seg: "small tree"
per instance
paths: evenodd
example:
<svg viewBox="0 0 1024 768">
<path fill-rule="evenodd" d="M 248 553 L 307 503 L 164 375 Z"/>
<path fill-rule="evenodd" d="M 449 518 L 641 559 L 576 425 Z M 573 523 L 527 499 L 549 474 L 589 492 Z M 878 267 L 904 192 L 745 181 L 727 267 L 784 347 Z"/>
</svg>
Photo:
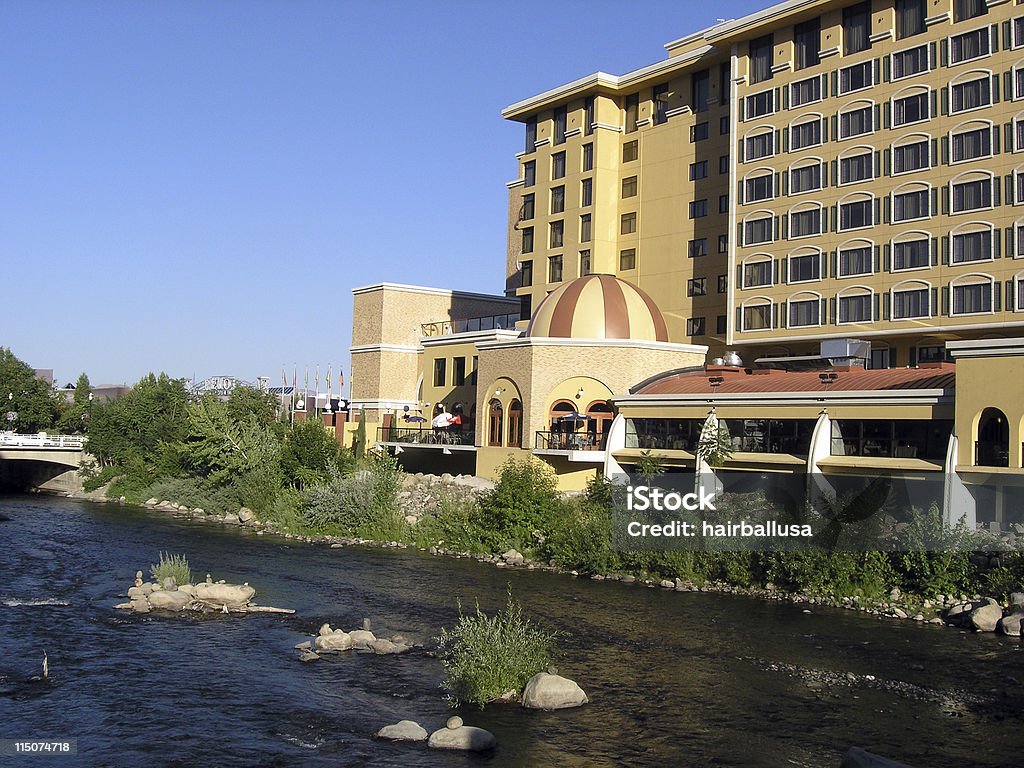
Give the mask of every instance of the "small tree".
<svg viewBox="0 0 1024 768">
<path fill-rule="evenodd" d="M 663 474 L 665 470 L 662 464 L 662 457 L 655 455 L 649 449 L 641 452 L 641 454 L 635 465 L 636 472 L 648 485 L 654 478 Z"/>
<path fill-rule="evenodd" d="M 365 458 L 366 452 L 366 437 L 365 414 L 365 410 L 361 409 L 355 437 L 354 449 L 354 453 L 357 460 L 361 460 Z"/>
<path fill-rule="evenodd" d="M 704 430 L 699 439 L 697 449 L 697 457 L 712 467 L 722 466 L 732 453 L 732 438 L 727 428 L 723 425 L 719 424 L 716 429 Z"/>
</svg>

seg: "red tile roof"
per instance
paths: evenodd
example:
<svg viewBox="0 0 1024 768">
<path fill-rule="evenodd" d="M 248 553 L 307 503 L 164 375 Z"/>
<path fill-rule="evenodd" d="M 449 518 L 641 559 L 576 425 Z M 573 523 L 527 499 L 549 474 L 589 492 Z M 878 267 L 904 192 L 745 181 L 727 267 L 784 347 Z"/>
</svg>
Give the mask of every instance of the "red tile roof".
<svg viewBox="0 0 1024 768">
<path fill-rule="evenodd" d="M 854 369 L 835 371 L 837 378 L 825 388 L 819 377 L 819 371 L 797 372 L 739 369 L 700 371 L 686 371 L 668 375 L 647 384 L 633 394 L 646 395 L 676 395 L 716 393 L 720 394 L 733 393 L 871 391 L 922 389 L 953 390 L 955 385 L 954 364 L 942 364 L 935 367 L 867 370 Z M 710 376 L 721 376 L 724 380 L 715 390 L 709 385 Z"/>
</svg>

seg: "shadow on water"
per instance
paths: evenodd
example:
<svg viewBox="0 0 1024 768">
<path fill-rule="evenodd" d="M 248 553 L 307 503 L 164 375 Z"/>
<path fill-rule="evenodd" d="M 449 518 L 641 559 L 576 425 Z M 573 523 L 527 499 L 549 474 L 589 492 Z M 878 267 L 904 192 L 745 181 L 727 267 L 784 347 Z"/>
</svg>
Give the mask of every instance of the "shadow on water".
<svg viewBox="0 0 1024 768">
<path fill-rule="evenodd" d="M 301 765 L 504 766 L 637 766 L 686 764 L 724 766 L 832 766 L 853 743 L 918 767 L 1015 765 L 1024 742 L 1024 694 L 1020 693 L 1021 651 L 1005 638 L 973 636 L 938 627 L 883 621 L 840 610 L 818 609 L 808 615 L 798 606 L 709 593 L 678 593 L 522 570 L 500 570 L 471 561 L 434 558 L 421 552 L 316 547 L 219 527 L 200 527 L 143 510 L 38 497 L 0 498 L 7 521 L 0 560 L 0 738 L 77 737 L 79 754 L 61 764 L 269 766 Z M 407 718 L 437 729 L 450 714 L 440 695 L 441 666 L 428 650 L 439 629 L 457 621 L 457 602 L 491 611 L 503 605 L 508 585 L 530 614 L 565 633 L 557 666 L 587 689 L 593 703 L 576 711 L 532 712 L 510 704 L 458 711 L 468 723 L 492 729 L 500 744 L 492 755 L 468 757 L 372 740 L 378 727 Z M 196 576 L 251 582 L 260 603 L 297 609 L 296 615 L 192 618 L 130 615 L 112 609 L 138 568 L 146 572 L 161 550 L 187 554 Z M 427 648 L 399 657 L 346 654 L 300 665 L 292 648 L 326 621 L 350 630 L 365 616 L 380 634 L 400 633 Z M 26 678 L 37 673 L 43 650 L 50 656 L 50 680 L 36 692 Z"/>
</svg>

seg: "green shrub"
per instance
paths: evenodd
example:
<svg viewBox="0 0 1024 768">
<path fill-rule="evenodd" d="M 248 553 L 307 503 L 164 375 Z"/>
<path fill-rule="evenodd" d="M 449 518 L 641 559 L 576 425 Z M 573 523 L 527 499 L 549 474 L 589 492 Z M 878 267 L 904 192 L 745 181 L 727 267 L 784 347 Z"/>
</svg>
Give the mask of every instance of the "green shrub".
<svg viewBox="0 0 1024 768">
<path fill-rule="evenodd" d="M 488 552 L 485 543 L 486 533 L 479 524 L 480 514 L 480 505 L 473 496 L 457 494 L 449 490 L 444 490 L 439 497 L 439 508 L 436 514 L 423 516 L 412 530 L 411 538 L 417 546 L 424 547 L 443 545 L 448 548 L 479 553 Z"/>
<path fill-rule="evenodd" d="M 159 564 L 152 565 L 150 571 L 155 583 L 162 583 L 165 578 L 169 576 L 174 578 L 177 585 L 192 584 L 192 575 L 188 561 L 184 555 L 172 555 L 161 551 Z"/>
<path fill-rule="evenodd" d="M 962 593 L 973 593 L 979 585 L 977 570 L 969 559 L 975 546 L 974 537 L 962 518 L 955 528 L 947 527 L 937 506 L 933 503 L 927 512 L 912 509 L 910 522 L 898 538 L 898 542 L 903 550 L 895 555 L 895 564 L 902 578 L 905 589 L 927 597 L 933 597 L 939 594 Z"/>
<path fill-rule="evenodd" d="M 195 478 L 171 478 L 161 480 L 148 486 L 143 493 L 145 499 L 154 498 L 161 500 L 167 500 L 186 505 L 193 508 L 201 508 L 208 512 L 224 514 L 237 511 L 242 504 L 238 489 L 233 485 L 216 487 L 201 479 Z"/>
<path fill-rule="evenodd" d="M 545 558 L 554 560 L 559 566 L 575 569 L 587 573 L 607 573 L 617 567 L 617 558 L 611 542 L 611 517 L 608 507 L 602 504 L 588 501 L 586 497 L 576 503 L 562 505 L 562 513 L 548 524 L 549 531 L 542 550 Z"/>
<path fill-rule="evenodd" d="M 364 468 L 348 475 L 342 475 L 336 470 L 332 471 L 330 482 L 309 487 L 303 492 L 301 510 L 304 525 L 313 530 L 377 540 L 402 540 L 408 533 L 398 502 L 398 496 L 403 474 L 395 458 L 385 455 L 370 455 Z"/>
<path fill-rule="evenodd" d="M 509 546 L 528 550 L 537 544 L 539 535 L 549 522 L 564 514 L 563 503 L 556 489 L 557 480 L 553 470 L 541 461 L 531 458 L 521 463 L 510 458 L 502 467 L 499 481 L 494 489 L 481 500 L 481 524 L 487 533 L 487 545 L 495 552 Z"/>
<path fill-rule="evenodd" d="M 459 605 L 460 619 L 451 631 L 443 628 L 438 639 L 439 657 L 445 669 L 444 686 L 450 705 L 473 703 L 481 707 L 511 691 L 518 697 L 528 680 L 535 674 L 547 668 L 558 634 L 542 628 L 524 616 L 520 605 L 509 592 L 506 605 L 491 617 L 477 607 L 472 615 L 463 614 Z"/>
</svg>

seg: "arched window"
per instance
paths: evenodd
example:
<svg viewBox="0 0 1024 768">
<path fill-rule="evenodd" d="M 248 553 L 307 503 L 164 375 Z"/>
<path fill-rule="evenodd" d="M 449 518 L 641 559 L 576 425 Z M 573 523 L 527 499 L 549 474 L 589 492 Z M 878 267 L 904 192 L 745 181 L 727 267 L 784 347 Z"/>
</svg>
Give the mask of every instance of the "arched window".
<svg viewBox="0 0 1024 768">
<path fill-rule="evenodd" d="M 901 137 L 892 143 L 892 164 L 891 171 L 893 176 L 912 173 L 930 168 L 933 164 L 937 164 L 937 159 L 932 157 L 932 140 L 929 134 L 910 134 Z"/>
<path fill-rule="evenodd" d="M 507 446 L 512 447 L 521 447 L 522 443 L 522 404 L 517 398 L 510 402 L 508 409 L 508 435 Z"/>
<path fill-rule="evenodd" d="M 488 445 L 493 446 L 502 446 L 503 419 L 503 411 L 502 406 L 499 400 L 494 399 L 490 401 L 489 412 L 489 438 Z"/>
<path fill-rule="evenodd" d="M 770 297 L 754 297 L 744 302 L 741 308 L 742 331 L 754 331 L 770 329 L 773 324 L 773 307 Z"/>
<path fill-rule="evenodd" d="M 837 248 L 837 266 L 836 273 L 841 277 L 848 277 L 858 275 L 871 274 L 875 271 L 874 266 L 875 245 L 873 241 L 862 239 L 853 239 L 844 242 Z"/>
<path fill-rule="evenodd" d="M 821 306 L 822 302 L 820 294 L 808 291 L 792 295 L 787 302 L 787 327 L 799 327 L 820 326 L 823 322 Z"/>
<path fill-rule="evenodd" d="M 932 256 L 932 241 L 928 232 L 922 231 L 907 231 L 899 234 L 893 239 L 891 247 L 891 268 L 893 272 L 924 268 L 928 268 L 931 264 Z"/>
<path fill-rule="evenodd" d="M 742 288 L 746 289 L 773 285 L 773 260 L 770 254 L 759 253 L 745 258 L 742 263 Z"/>
<path fill-rule="evenodd" d="M 858 192 L 846 196 L 839 201 L 838 208 L 838 231 L 844 231 L 872 227 L 875 223 L 875 199 L 872 194 L 865 192 Z"/>
<path fill-rule="evenodd" d="M 817 202 L 806 202 L 793 207 L 789 212 L 788 238 L 792 239 L 820 235 L 824 230 L 824 219 L 823 206 Z"/>
<path fill-rule="evenodd" d="M 922 182 L 911 182 L 902 185 L 893 190 L 891 198 L 891 219 L 893 223 L 929 218 L 933 214 L 932 207 L 932 192 L 929 184 Z"/>
<path fill-rule="evenodd" d="M 836 322 L 840 324 L 848 324 L 869 323 L 875 320 L 875 297 L 871 287 L 858 285 L 845 288 L 837 294 L 837 313 Z"/>
<path fill-rule="evenodd" d="M 893 128 L 899 127 L 927 120 L 930 118 L 930 87 L 917 85 L 902 89 L 891 98 L 891 123 Z"/>
<path fill-rule="evenodd" d="M 975 466 L 983 466 L 1009 467 L 1009 425 L 1005 414 L 998 408 L 989 407 L 984 409 L 979 420 L 977 439 L 975 449 Z"/>
</svg>

